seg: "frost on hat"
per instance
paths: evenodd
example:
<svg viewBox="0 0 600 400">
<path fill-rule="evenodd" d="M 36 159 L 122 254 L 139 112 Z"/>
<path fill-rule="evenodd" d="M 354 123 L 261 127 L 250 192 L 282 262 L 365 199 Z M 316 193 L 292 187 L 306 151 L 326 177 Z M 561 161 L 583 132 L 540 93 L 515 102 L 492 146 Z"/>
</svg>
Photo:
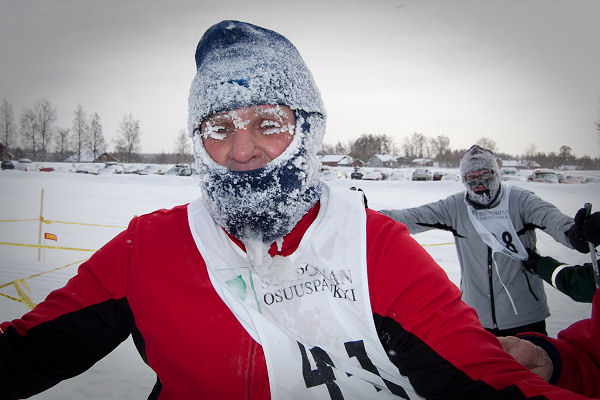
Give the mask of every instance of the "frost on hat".
<svg viewBox="0 0 600 400">
<path fill-rule="evenodd" d="M 191 136 L 198 130 L 202 120 L 213 113 L 263 104 L 275 104 L 286 105 L 295 110 L 302 110 L 308 113 L 316 112 L 325 115 L 320 95 L 311 74 L 297 50 L 289 40 L 273 31 L 247 23 L 229 20 L 220 22 L 207 30 L 197 45 L 195 56 L 197 71 L 190 90 L 189 101 L 189 131 Z"/>
<path fill-rule="evenodd" d="M 461 158 L 460 165 L 460 172 L 463 183 L 465 180 L 465 176 L 469 173 L 486 169 L 490 170 L 499 175 L 500 170 L 494 154 L 489 150 L 474 144 Z"/>
</svg>

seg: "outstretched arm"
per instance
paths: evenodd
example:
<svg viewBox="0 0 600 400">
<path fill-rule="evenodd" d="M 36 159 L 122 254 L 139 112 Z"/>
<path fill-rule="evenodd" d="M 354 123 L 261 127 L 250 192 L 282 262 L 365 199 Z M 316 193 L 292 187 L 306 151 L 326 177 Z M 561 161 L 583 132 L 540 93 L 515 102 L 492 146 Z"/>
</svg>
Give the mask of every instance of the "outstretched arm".
<svg viewBox="0 0 600 400">
<path fill-rule="evenodd" d="M 97 252 L 79 268 L 78 274 L 68 282 L 66 286 L 49 294 L 45 301 L 19 319 L 1 324 L 0 343 L 0 399 L 25 398 L 41 392 L 68 378 L 80 374 L 109 353 L 128 337 L 133 326 L 131 312 L 125 296 L 126 280 L 126 267 L 129 249 L 125 231 Z"/>
<path fill-rule="evenodd" d="M 451 204 L 454 200 L 452 196 L 438 201 L 413 208 L 401 209 L 378 210 L 379 212 L 390 217 L 395 221 L 403 223 L 409 230 L 411 234 L 414 234 L 437 228 L 454 232 L 455 227 L 452 221 L 450 210 Z"/>
</svg>

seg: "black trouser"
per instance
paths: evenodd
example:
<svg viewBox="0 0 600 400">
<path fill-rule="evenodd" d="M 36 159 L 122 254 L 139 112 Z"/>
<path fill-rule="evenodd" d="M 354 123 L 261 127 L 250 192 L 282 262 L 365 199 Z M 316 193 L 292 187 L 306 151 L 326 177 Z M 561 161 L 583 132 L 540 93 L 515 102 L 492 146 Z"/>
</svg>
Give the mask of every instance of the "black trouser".
<svg viewBox="0 0 600 400">
<path fill-rule="evenodd" d="M 514 336 L 519 333 L 526 332 L 537 332 L 542 334 L 547 335 L 545 319 L 541 321 L 523 326 L 500 330 L 501 329 L 496 329 L 484 328 L 489 332 L 490 332 L 496 336 Z"/>
</svg>

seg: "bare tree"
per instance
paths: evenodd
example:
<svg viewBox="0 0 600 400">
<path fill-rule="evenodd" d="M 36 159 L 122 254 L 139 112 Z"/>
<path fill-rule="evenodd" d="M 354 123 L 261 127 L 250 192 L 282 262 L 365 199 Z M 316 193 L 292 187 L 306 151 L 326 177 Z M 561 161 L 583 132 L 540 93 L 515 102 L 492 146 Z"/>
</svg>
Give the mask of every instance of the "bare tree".
<svg viewBox="0 0 600 400">
<path fill-rule="evenodd" d="M 174 148 L 176 163 L 182 163 L 186 161 L 189 157 L 191 148 L 190 139 L 186 133 L 185 129 L 181 129 L 175 139 Z"/>
<path fill-rule="evenodd" d="M 77 161 L 81 161 L 82 156 L 88 148 L 89 142 L 89 125 L 87 119 L 86 114 L 81 104 L 78 104 L 74 112 L 73 126 L 72 130 L 75 149 L 75 153 L 77 154 Z"/>
<path fill-rule="evenodd" d="M 600 139 L 600 122 L 598 122 L 594 125 L 596 125 L 597 131 L 599 137 Z"/>
<path fill-rule="evenodd" d="M 430 146 L 432 153 L 434 159 L 442 166 L 447 166 L 451 165 L 453 160 L 453 156 L 452 152 L 450 148 L 450 140 L 447 136 L 443 135 L 438 135 L 437 137 L 430 140 Z"/>
<path fill-rule="evenodd" d="M 430 153 L 429 147 L 427 144 L 428 141 L 426 136 L 421 133 L 414 132 L 410 139 L 405 139 L 403 143 L 403 150 L 406 157 L 413 158 L 423 158 Z"/>
<path fill-rule="evenodd" d="M 2 137 L 4 146 L 7 153 L 14 146 L 14 142 L 16 133 L 16 127 L 14 119 L 14 115 L 12 106 L 5 98 L 0 106 L 0 133 Z"/>
<path fill-rule="evenodd" d="M 134 154 L 140 151 L 141 146 L 139 120 L 135 120 L 131 114 L 124 115 L 119 127 L 118 132 L 119 136 L 114 140 L 116 152 L 122 154 L 126 157 L 127 162 L 131 162 Z"/>
<path fill-rule="evenodd" d="M 563 165 L 567 164 L 568 162 L 574 158 L 571 147 L 569 146 L 564 145 L 560 147 L 558 156 L 561 161 L 562 161 Z"/>
<path fill-rule="evenodd" d="M 497 150 L 497 143 L 492 139 L 484 137 L 482 137 L 475 143 L 478 145 L 495 153 Z"/>
<path fill-rule="evenodd" d="M 536 151 L 536 147 L 534 143 L 530 143 L 525 149 L 524 157 L 528 160 L 533 158 L 532 157 L 535 155 Z"/>
<path fill-rule="evenodd" d="M 450 140 L 447 136 L 443 135 L 438 135 L 437 137 L 430 139 L 430 145 L 432 153 L 433 158 L 437 158 L 441 157 L 450 150 Z"/>
<path fill-rule="evenodd" d="M 105 151 L 107 147 L 102 131 L 102 127 L 98 113 L 94 113 L 90 119 L 90 145 L 94 160 L 96 160 L 97 156 L 101 153 Z"/>
<path fill-rule="evenodd" d="M 66 157 L 68 157 L 71 153 L 70 129 L 68 128 L 57 128 L 55 138 L 55 151 L 60 161 L 64 161 Z"/>
<path fill-rule="evenodd" d="M 384 134 L 378 135 L 368 134 L 364 134 L 350 144 L 350 156 L 356 159 L 359 159 L 366 162 L 374 155 L 379 154 L 390 154 L 393 146 L 393 139 L 388 135 Z"/>
<path fill-rule="evenodd" d="M 340 155 L 347 154 L 348 152 L 347 146 L 346 146 L 340 141 L 339 141 L 335 144 L 331 144 L 323 143 L 321 147 L 320 154 L 335 154 Z"/>
<path fill-rule="evenodd" d="M 42 158 L 45 158 L 52 132 L 52 125 L 56 119 L 56 108 L 51 105 L 49 101 L 45 99 L 41 99 L 36 102 L 33 107 L 33 111 L 35 118 L 35 128 L 38 130 L 37 135 L 39 139 L 39 148 Z"/>
<path fill-rule="evenodd" d="M 21 112 L 20 120 L 21 134 L 24 140 L 23 146 L 26 148 L 31 145 L 30 150 L 33 160 L 36 160 L 37 156 L 37 151 L 39 138 L 37 136 L 36 117 L 34 111 L 30 108 L 26 108 Z"/>
</svg>

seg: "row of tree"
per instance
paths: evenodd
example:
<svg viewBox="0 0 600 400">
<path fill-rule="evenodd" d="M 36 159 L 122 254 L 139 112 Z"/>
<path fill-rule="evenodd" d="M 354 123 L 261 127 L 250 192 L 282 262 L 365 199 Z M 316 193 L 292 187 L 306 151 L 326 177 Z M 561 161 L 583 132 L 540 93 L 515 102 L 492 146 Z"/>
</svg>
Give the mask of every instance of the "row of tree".
<svg viewBox="0 0 600 400">
<path fill-rule="evenodd" d="M 364 134 L 346 144 L 339 142 L 332 144 L 323 144 L 320 154 L 345 154 L 362 161 L 366 162 L 373 156 L 377 154 L 388 155 L 409 160 L 420 158 L 434 159 L 442 166 L 449 167 L 458 167 L 461 157 L 467 149 L 451 149 L 449 137 L 444 135 L 433 137 L 428 137 L 421 133 L 415 132 L 411 137 L 405 137 L 400 145 L 396 144 L 391 136 L 386 134 Z M 592 158 L 588 156 L 576 157 L 569 146 L 561 146 L 557 153 L 553 152 L 548 153 L 538 152 L 533 144 L 526 148 L 524 154 L 517 156 L 499 152 L 497 144 L 493 139 L 482 137 L 475 143 L 492 151 L 502 160 L 510 159 L 536 163 L 543 167 L 554 168 L 564 165 L 575 165 L 587 169 L 600 169 L 600 157 Z M 597 126 L 600 135 L 600 122 Z"/>
<path fill-rule="evenodd" d="M 0 135 L 6 151 L 18 157 L 27 157 L 37 161 L 63 161 L 72 156 L 75 161 L 82 161 L 85 155 L 90 155 L 95 159 L 108 149 L 100 117 L 96 112 L 88 114 L 80 104 L 75 107 L 71 128 L 54 126 L 58 115 L 56 109 L 46 98 L 36 101 L 34 105 L 23 109 L 17 120 L 12 106 L 5 98 L 0 106 Z M 346 144 L 339 142 L 335 144 L 323 144 L 321 154 L 347 154 L 366 163 L 374 154 L 386 154 L 408 159 L 423 158 L 433 159 L 443 166 L 453 167 L 458 166 L 461 156 L 467 149 L 451 149 L 449 137 L 444 135 L 429 137 L 416 131 L 412 136 L 404 138 L 400 145 L 396 144 L 391 136 L 386 134 L 364 134 Z M 562 146 L 558 153 L 548 153 L 536 152 L 535 146 L 530 145 L 523 155 L 517 156 L 497 152 L 497 143 L 490 138 L 482 137 L 476 143 L 494 152 L 502 159 L 518 159 L 537 162 L 541 166 L 555 168 L 561 165 L 577 165 L 587 168 L 600 168 L 600 159 L 587 157 L 576 158 L 569 146 Z M 122 118 L 113 142 L 114 148 L 113 155 L 123 162 L 134 162 L 147 161 L 142 159 L 140 122 L 130 114 L 125 114 Z M 177 133 L 174 142 L 174 153 L 168 156 L 164 153 L 155 156 L 161 159 L 168 159 L 176 163 L 187 162 L 191 159 L 190 142 L 184 129 Z M 600 135 L 600 123 L 596 123 L 598 130 Z"/>
<path fill-rule="evenodd" d="M 108 151 L 108 145 L 104 136 L 101 118 L 97 112 L 87 113 L 81 104 L 77 105 L 74 111 L 72 124 L 71 128 L 55 126 L 57 115 L 57 110 L 47 99 L 41 99 L 35 102 L 33 106 L 24 108 L 17 118 L 11 104 L 5 98 L 0 105 L 0 135 L 6 152 L 13 154 L 16 158 L 25 157 L 30 158 L 35 161 L 63 161 L 70 157 L 76 161 L 81 161 L 89 155 L 95 160 L 101 154 Z M 113 154 L 123 162 L 135 162 L 141 150 L 141 139 L 140 122 L 129 113 L 122 117 L 116 136 L 113 140 L 114 149 Z M 180 131 L 175 141 L 175 151 L 181 153 L 179 158 L 189 158 L 190 149 L 189 140 L 185 132 Z"/>
</svg>

